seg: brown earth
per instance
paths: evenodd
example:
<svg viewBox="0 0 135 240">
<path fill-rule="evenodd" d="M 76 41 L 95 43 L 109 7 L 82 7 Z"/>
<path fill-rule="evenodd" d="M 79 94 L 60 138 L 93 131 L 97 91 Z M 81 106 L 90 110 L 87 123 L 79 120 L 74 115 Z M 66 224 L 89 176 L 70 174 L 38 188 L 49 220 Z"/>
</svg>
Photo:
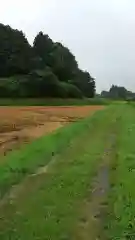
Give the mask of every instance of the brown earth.
<svg viewBox="0 0 135 240">
<path fill-rule="evenodd" d="M 67 106 L 61 107 L 0 107 L 0 155 L 6 155 L 8 151 L 13 151 L 11 150 L 15 148 L 19 148 L 22 143 L 27 143 L 43 135 L 50 133 L 56 129 L 61 127 L 70 122 L 73 122 L 83 118 L 93 113 L 98 110 L 103 109 L 103 106 Z"/>
</svg>

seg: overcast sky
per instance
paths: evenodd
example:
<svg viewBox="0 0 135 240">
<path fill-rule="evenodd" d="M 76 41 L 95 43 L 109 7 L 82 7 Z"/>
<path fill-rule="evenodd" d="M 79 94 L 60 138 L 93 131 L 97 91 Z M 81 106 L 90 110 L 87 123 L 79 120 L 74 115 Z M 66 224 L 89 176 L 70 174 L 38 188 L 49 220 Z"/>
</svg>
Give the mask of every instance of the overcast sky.
<svg viewBox="0 0 135 240">
<path fill-rule="evenodd" d="M 46 33 L 55 41 L 61 41 L 65 46 L 69 47 L 76 57 L 81 68 L 90 72 L 93 77 L 96 77 L 97 90 L 98 92 L 104 89 L 108 89 L 112 83 L 120 85 L 123 85 L 131 90 L 135 91 L 135 0 L 26 0 L 22 1 L 14 0 L 5 0 L 1 2 L 0 11 L 0 22 L 9 25 L 14 28 L 20 29 L 24 31 L 30 43 L 32 43 L 35 36 L 41 30 Z"/>
</svg>

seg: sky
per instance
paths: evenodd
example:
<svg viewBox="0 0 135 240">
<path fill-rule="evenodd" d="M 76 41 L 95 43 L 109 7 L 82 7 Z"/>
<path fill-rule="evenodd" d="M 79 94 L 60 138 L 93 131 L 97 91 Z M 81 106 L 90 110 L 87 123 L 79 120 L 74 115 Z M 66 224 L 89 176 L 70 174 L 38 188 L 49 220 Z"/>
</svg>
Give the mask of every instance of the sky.
<svg viewBox="0 0 135 240">
<path fill-rule="evenodd" d="M 14 0 L 5 0 L 1 2 L 0 13 L 0 23 L 7 24 L 14 28 L 21 30 L 25 33 L 31 45 L 38 31 L 42 31 L 50 36 L 55 41 L 60 41 L 73 52 L 79 64 L 79 67 L 90 72 L 91 75 L 96 78 L 97 92 L 108 89 L 113 84 L 124 86 L 130 90 L 135 91 L 135 0 L 26 0 L 22 1 Z"/>
</svg>

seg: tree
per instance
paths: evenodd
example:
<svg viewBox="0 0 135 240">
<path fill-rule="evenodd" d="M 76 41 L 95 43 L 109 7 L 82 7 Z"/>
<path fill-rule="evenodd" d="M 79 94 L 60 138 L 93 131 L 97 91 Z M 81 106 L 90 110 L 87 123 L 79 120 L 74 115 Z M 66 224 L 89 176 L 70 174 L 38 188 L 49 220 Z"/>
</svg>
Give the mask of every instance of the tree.
<svg viewBox="0 0 135 240">
<path fill-rule="evenodd" d="M 104 91 L 104 89 L 101 93 L 101 97 L 106 98 L 110 97 L 109 96 L 109 92 L 108 91 Z"/>
<path fill-rule="evenodd" d="M 43 34 L 43 32 L 39 32 L 37 36 L 35 37 L 33 45 L 34 54 L 39 58 L 40 58 L 41 62 L 41 68 L 46 66 L 47 64 L 48 66 L 49 58 L 49 54 L 51 53 L 53 46 L 53 42 L 49 37 L 48 35 Z"/>
<path fill-rule="evenodd" d="M 76 69 L 78 68 L 78 65 L 74 55 L 71 53 L 69 49 L 65 47 L 60 43 L 55 43 L 49 57 L 49 65 L 52 69 L 53 71 L 58 77 L 60 81 L 64 81 L 66 82 L 70 79 L 74 78 Z"/>
<path fill-rule="evenodd" d="M 0 90 L 0 97 L 68 97 L 76 97 L 76 98 L 84 96 L 87 97 L 94 97 L 95 91 L 95 81 L 88 72 L 85 72 L 78 68 L 78 64 L 75 57 L 69 49 L 58 42 L 54 43 L 50 37 L 42 32 L 38 33 L 34 40 L 33 46 L 30 46 L 23 32 L 4 25 L 0 23 Z"/>
<path fill-rule="evenodd" d="M 102 91 L 101 94 L 102 97 L 114 99 L 121 99 L 125 100 L 127 99 L 131 99 L 135 97 L 135 93 L 131 93 L 133 92 L 127 90 L 126 88 L 122 86 L 113 85 L 109 88 L 111 89 L 107 92 L 108 91 Z"/>
<path fill-rule="evenodd" d="M 109 91 L 109 95 L 111 98 L 118 99 L 126 99 L 127 91 L 125 87 L 118 86 L 112 85 Z"/>
<path fill-rule="evenodd" d="M 90 72 L 80 70 L 79 68 L 78 71 L 76 75 L 76 79 L 74 80 L 73 81 L 73 82 L 82 92 L 84 96 L 91 98 L 93 98 L 95 94 L 95 82 L 94 78 L 92 78 L 90 74 L 88 73 Z"/>
<path fill-rule="evenodd" d="M 3 76 L 10 76 L 16 74 L 21 74 L 28 73 L 30 69 L 31 65 L 31 56 L 32 52 L 31 47 L 29 44 L 22 31 L 15 30 L 13 29 L 8 26 L 4 26 L 3 24 L 0 24 L 0 75 Z"/>
</svg>

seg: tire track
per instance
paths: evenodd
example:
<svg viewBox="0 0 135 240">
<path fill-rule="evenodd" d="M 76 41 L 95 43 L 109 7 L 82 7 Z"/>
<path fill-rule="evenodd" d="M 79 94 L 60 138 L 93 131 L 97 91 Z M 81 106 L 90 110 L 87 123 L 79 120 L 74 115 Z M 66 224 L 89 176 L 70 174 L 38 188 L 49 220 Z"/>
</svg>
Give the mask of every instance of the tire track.
<svg viewBox="0 0 135 240">
<path fill-rule="evenodd" d="M 101 160 L 101 164 L 99 166 L 96 174 L 93 179 L 93 181 L 89 190 L 89 193 L 87 197 L 84 201 L 81 208 L 81 215 L 79 219 L 77 227 L 75 231 L 74 238 L 72 239 L 77 240 L 101 240 L 101 239 L 105 240 L 106 238 L 104 229 L 106 225 L 105 221 L 105 217 L 107 212 L 107 199 L 110 189 L 110 173 L 113 160 L 116 158 L 117 154 L 117 141 L 118 127 L 117 123 L 119 119 L 120 118 L 116 119 L 116 123 L 114 125 L 114 129 L 111 134 L 110 132 L 108 143 L 108 145 L 105 150 Z"/>
</svg>

